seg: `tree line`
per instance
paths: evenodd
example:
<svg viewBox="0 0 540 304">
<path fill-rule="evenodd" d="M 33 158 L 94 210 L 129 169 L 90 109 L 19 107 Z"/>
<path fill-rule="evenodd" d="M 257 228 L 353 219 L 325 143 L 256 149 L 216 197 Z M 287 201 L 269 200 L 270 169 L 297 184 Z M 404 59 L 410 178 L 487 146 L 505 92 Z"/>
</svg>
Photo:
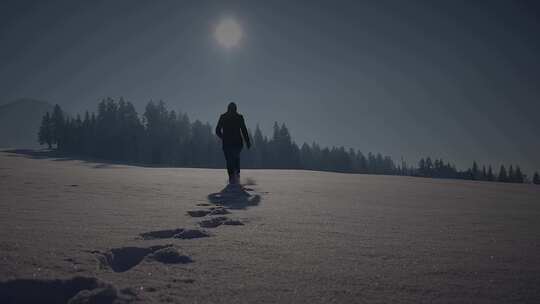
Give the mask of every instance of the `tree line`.
<svg viewBox="0 0 540 304">
<path fill-rule="evenodd" d="M 519 165 L 516 166 L 510 165 L 508 171 L 504 165 L 500 165 L 498 173 L 495 173 L 491 165 L 485 166 L 484 164 L 480 170 L 480 168 L 476 161 L 474 161 L 471 168 L 463 171 L 458 171 L 455 166 L 449 163 L 446 163 L 441 159 L 433 161 L 430 157 L 420 159 L 418 168 L 416 170 L 416 176 L 443 178 L 465 179 L 470 180 L 493 181 L 516 183 L 524 183 L 527 179 L 526 175 L 523 173 Z M 534 173 L 533 182 L 540 183 L 538 173 Z"/>
<path fill-rule="evenodd" d="M 66 114 L 58 104 L 54 106 L 52 113 L 47 112 L 43 117 L 38 134 L 39 143 L 63 152 L 116 161 L 124 161 L 147 164 L 188 167 L 223 168 L 224 164 L 220 142 L 209 123 L 203 123 L 199 120 L 191 121 L 185 113 L 168 110 L 164 102 L 149 102 L 146 106 L 143 114 L 139 115 L 132 103 L 121 98 L 117 100 L 107 98 L 98 103 L 97 113 L 87 111 L 82 115 L 71 116 Z M 398 164 L 389 156 L 370 152 L 365 154 L 358 150 L 341 147 L 321 147 L 317 143 L 297 145 L 285 124 L 275 122 L 272 137 L 265 136 L 257 125 L 253 133 L 249 130 L 254 148 L 242 152 L 242 168 L 299 169 L 352 173 L 377 174 L 509 182 L 518 183 L 526 182 L 527 178 L 519 166 L 500 166 L 498 173 L 494 173 L 491 166 L 480 168 L 475 161 L 468 170 L 460 171 L 452 164 L 441 159 L 422 158 L 416 166 L 410 166 L 402 159 Z M 536 172 L 532 180 L 535 184 L 540 184 L 540 177 Z"/>
</svg>

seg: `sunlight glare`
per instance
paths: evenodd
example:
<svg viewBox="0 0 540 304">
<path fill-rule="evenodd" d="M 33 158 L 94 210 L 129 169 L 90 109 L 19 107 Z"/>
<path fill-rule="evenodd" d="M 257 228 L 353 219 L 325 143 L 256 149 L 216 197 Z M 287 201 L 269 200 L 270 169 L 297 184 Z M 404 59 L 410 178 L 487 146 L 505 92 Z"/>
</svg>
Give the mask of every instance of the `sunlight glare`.
<svg viewBox="0 0 540 304">
<path fill-rule="evenodd" d="M 226 48 L 231 48 L 238 45 L 243 35 L 242 29 L 238 23 L 232 18 L 228 18 L 221 21 L 216 28 L 215 33 L 215 37 L 220 45 Z"/>
</svg>

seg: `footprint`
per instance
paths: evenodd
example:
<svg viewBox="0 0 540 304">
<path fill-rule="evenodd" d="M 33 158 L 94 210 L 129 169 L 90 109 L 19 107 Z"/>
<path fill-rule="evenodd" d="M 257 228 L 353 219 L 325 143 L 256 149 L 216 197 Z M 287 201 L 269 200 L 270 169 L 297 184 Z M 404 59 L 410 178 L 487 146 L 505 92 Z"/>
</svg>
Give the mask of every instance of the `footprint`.
<svg viewBox="0 0 540 304">
<path fill-rule="evenodd" d="M 184 229 L 180 228 L 176 228 L 178 229 L 160 230 L 147 232 L 139 234 L 143 239 L 157 239 L 172 238 L 176 235 L 184 231 Z"/>
<path fill-rule="evenodd" d="M 156 251 L 147 257 L 149 259 L 168 264 L 174 264 L 181 263 L 183 264 L 192 262 L 192 259 L 188 256 L 180 254 L 176 248 L 172 247 L 168 247 Z"/>
<path fill-rule="evenodd" d="M 221 225 L 226 221 L 229 219 L 226 217 L 215 217 L 210 219 L 201 221 L 199 223 L 200 226 L 204 228 L 213 228 L 217 227 Z"/>
<path fill-rule="evenodd" d="M 221 225 L 244 225 L 244 223 L 239 220 L 234 219 L 230 219 L 226 217 L 222 216 L 218 217 L 216 217 L 206 220 L 199 222 L 199 225 L 204 228 L 213 228 L 217 227 Z"/>
<path fill-rule="evenodd" d="M 196 229 L 186 229 L 182 231 L 182 232 L 175 235 L 174 234 L 174 238 L 187 239 L 192 239 L 205 237 L 209 237 L 210 235 L 204 231 Z"/>
<path fill-rule="evenodd" d="M 150 286 L 150 287 L 143 289 L 147 292 L 155 292 L 158 290 L 154 287 Z"/>
<path fill-rule="evenodd" d="M 187 211 L 187 214 L 192 217 L 203 217 L 211 213 L 211 211 L 209 210 L 194 210 L 190 211 Z"/>
<path fill-rule="evenodd" d="M 177 283 L 186 283 L 190 284 L 195 282 L 195 280 L 193 279 L 178 279 L 174 278 L 173 280 L 172 278 L 172 282 Z"/>
<path fill-rule="evenodd" d="M 172 245 L 159 245 L 145 248 L 137 247 L 126 247 L 114 248 L 104 253 L 98 253 L 96 254 L 101 267 L 109 268 L 115 272 L 124 272 L 136 266 L 148 255 L 165 248 L 172 247 Z"/>
<path fill-rule="evenodd" d="M 102 282 L 95 278 L 91 277 L 73 277 L 73 278 L 62 280 L 58 279 L 54 280 L 22 279 L 0 282 L 0 303 L 104 303 L 127 303 L 133 300 L 135 294 L 129 295 L 119 291 L 112 285 Z"/>
<path fill-rule="evenodd" d="M 239 220 L 229 219 L 222 223 L 225 225 L 244 225 L 244 223 Z"/>
<path fill-rule="evenodd" d="M 69 263 L 71 268 L 71 272 L 81 272 L 86 270 L 82 267 L 81 266 L 82 264 L 74 259 L 72 258 L 67 258 L 63 259 L 65 262 Z"/>
<path fill-rule="evenodd" d="M 222 207 L 214 207 L 210 208 L 210 215 L 221 215 L 230 214 L 230 213 L 226 208 Z"/>
<path fill-rule="evenodd" d="M 118 300 L 118 291 L 113 287 L 103 287 L 90 290 L 82 290 L 69 300 L 68 304 L 76 304 L 99 303 L 125 303 L 132 302 L 126 295 L 124 300 Z"/>
</svg>

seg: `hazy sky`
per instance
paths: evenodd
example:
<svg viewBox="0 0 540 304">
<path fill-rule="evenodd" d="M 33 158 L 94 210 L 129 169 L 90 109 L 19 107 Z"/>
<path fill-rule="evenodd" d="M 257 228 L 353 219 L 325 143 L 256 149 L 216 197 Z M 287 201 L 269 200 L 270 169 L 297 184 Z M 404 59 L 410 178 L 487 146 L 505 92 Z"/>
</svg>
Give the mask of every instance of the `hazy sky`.
<svg viewBox="0 0 540 304">
<path fill-rule="evenodd" d="M 268 135 L 274 121 L 285 122 L 298 143 L 316 141 L 323 145 L 338 145 L 387 154 L 413 162 L 426 155 L 452 160 L 459 166 L 468 165 L 475 159 L 495 164 L 517 162 L 528 172 L 540 169 L 540 11 L 534 1 L 215 1 L 11 1 L 1 0 L 0 5 L 0 104 L 21 97 L 30 97 L 60 104 L 72 112 L 93 109 L 101 98 L 123 96 L 137 105 L 139 112 L 149 99 L 166 101 L 169 107 L 186 112 L 193 118 L 214 123 L 229 101 L 236 101 L 250 128 L 254 129 L 257 122 Z M 244 31 L 239 45 L 228 49 L 221 46 L 214 37 L 215 26 L 224 18 L 234 18 Z"/>
</svg>

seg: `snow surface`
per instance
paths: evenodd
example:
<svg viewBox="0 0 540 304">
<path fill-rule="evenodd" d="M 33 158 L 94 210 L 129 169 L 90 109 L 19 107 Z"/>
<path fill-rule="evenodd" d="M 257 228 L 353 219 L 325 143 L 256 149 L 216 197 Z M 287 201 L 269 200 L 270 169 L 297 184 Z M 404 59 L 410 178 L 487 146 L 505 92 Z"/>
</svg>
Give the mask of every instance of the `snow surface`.
<svg viewBox="0 0 540 304">
<path fill-rule="evenodd" d="M 286 170 L 242 170 L 242 177 L 251 183 L 242 189 L 225 189 L 226 170 L 129 166 L 4 152 L 0 152 L 0 299 L 15 301 L 26 294 L 41 294 L 32 282 L 47 282 L 51 294 L 80 276 L 99 280 L 104 288 L 92 289 L 96 282 L 88 280 L 77 289 L 77 297 L 107 297 L 118 302 L 229 303 L 464 303 L 540 303 L 540 186 L 528 185 Z"/>
</svg>

